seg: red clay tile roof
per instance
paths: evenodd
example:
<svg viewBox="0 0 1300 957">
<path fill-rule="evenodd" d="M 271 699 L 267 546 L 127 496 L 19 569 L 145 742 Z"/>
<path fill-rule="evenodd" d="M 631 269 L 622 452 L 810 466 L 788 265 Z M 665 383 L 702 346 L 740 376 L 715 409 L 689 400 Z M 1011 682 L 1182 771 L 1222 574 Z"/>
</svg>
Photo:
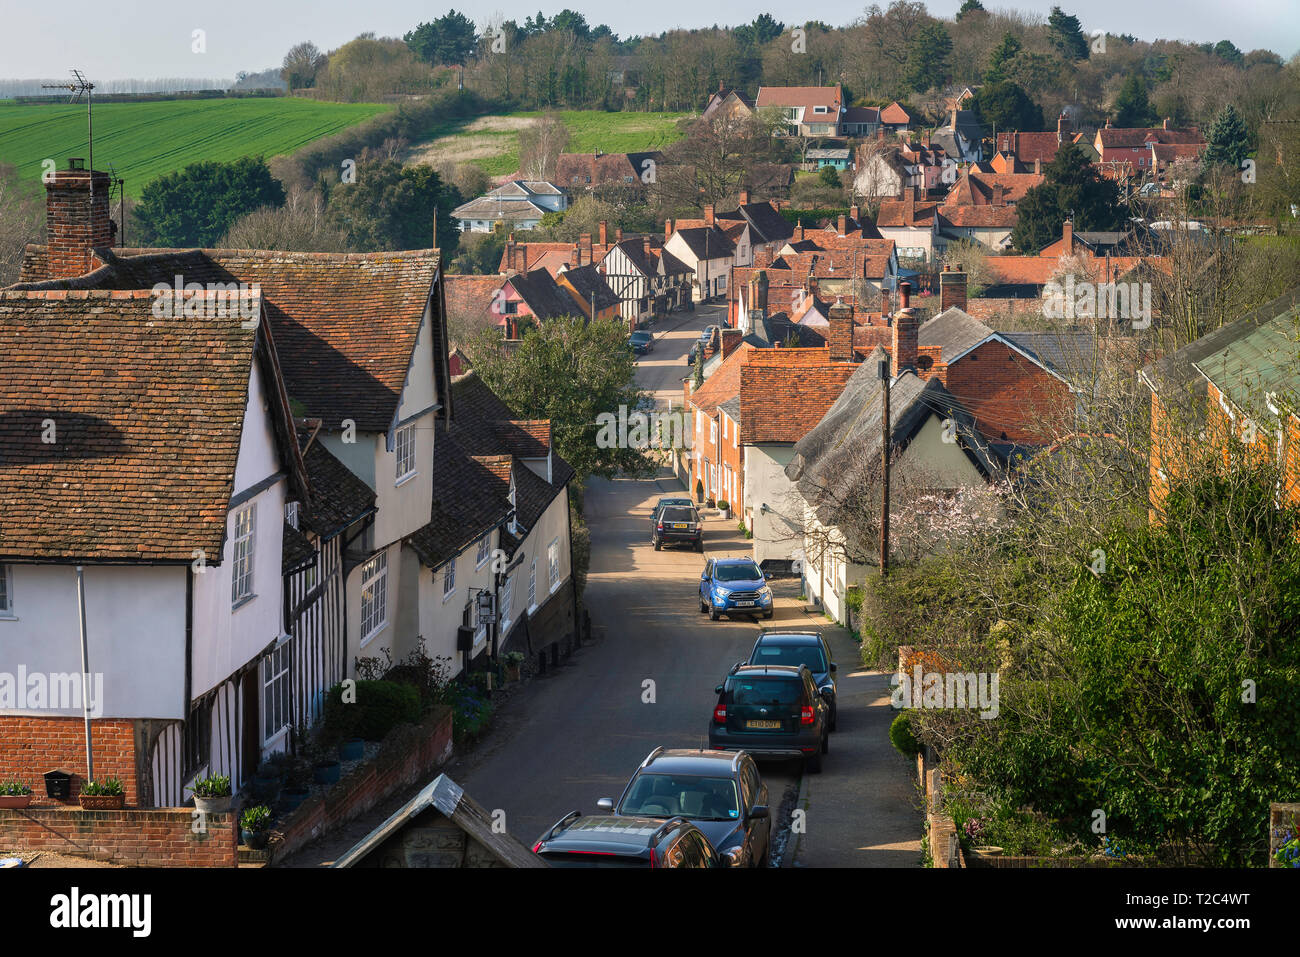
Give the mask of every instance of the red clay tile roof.
<svg viewBox="0 0 1300 957">
<path fill-rule="evenodd" d="M 942 209 L 946 217 L 948 208 L 959 206 L 990 205 L 994 197 L 994 187 L 1002 186 L 1003 204 L 1014 204 L 1020 201 L 1029 189 L 1042 184 L 1045 180 L 1045 175 L 1030 173 L 985 173 L 975 169 L 963 173 L 944 199 Z"/>
<path fill-rule="evenodd" d="M 999 133 L 997 137 L 998 151 L 1011 154 L 1021 163 L 1032 166 L 1036 159 L 1045 164 L 1051 162 L 1055 157 L 1060 147 L 1060 142 L 1057 131 L 1049 132 L 1017 132 Z"/>
<path fill-rule="evenodd" d="M 260 361 L 272 406 L 280 406 L 264 325 L 244 330 L 241 320 L 154 317 L 151 291 L 59 290 L 0 292 L 0 503 L 0 559 L 34 558 L 99 562 L 192 562 L 194 549 L 203 549 L 210 565 L 221 560 L 253 363 Z M 285 444 L 294 441 L 286 409 L 273 409 L 283 419 Z M 48 419 L 56 442 L 43 443 Z M 297 462 L 296 449 L 285 448 L 280 454 Z"/>
<path fill-rule="evenodd" d="M 1124 128 L 1106 127 L 1098 130 L 1097 138 L 1103 149 L 1125 149 L 1140 148 L 1151 142 L 1163 144 L 1197 144 L 1203 146 L 1207 143 L 1204 137 L 1196 127 L 1185 130 L 1157 128 Z"/>
<path fill-rule="evenodd" d="M 687 400 L 691 405 L 711 417 L 719 404 L 737 396 L 740 389 L 740 372 L 748 355 L 755 347 L 750 343 L 742 342 L 739 347 L 723 360 L 704 383 Z"/>
<path fill-rule="evenodd" d="M 882 109 L 880 113 L 880 122 L 883 124 L 896 125 L 906 125 L 911 123 L 911 117 L 899 103 L 895 101 L 888 106 Z"/>
<path fill-rule="evenodd" d="M 805 108 L 804 122 L 810 122 L 814 119 L 813 106 L 824 106 L 832 108 L 833 112 L 825 115 L 827 120 L 838 122 L 839 110 L 842 105 L 842 90 L 840 85 L 824 87 L 809 86 L 789 87 L 770 86 L 760 87 L 756 101 L 756 107 Z"/>
<path fill-rule="evenodd" d="M 877 227 L 894 228 L 902 228 L 908 226 L 930 227 L 940 205 L 938 201 L 913 202 L 911 222 L 907 218 L 907 202 L 903 200 L 882 200 L 876 222 Z"/>
<path fill-rule="evenodd" d="M 236 282 L 259 285 L 277 342 L 289 396 L 303 404 L 306 415 L 323 419 L 325 430 L 338 431 L 343 420 L 351 418 L 362 431 L 387 431 L 395 417 L 429 298 L 435 303 L 433 332 L 436 344 L 443 338 L 440 299 L 435 282 L 439 275 L 439 251 L 429 250 L 351 254 L 241 250 L 117 249 L 96 251 L 107 266 L 78 279 L 40 284 L 54 288 L 149 289 L 157 283 L 173 284 L 179 274 L 185 283 Z M 435 379 L 441 380 L 448 351 L 435 344 Z M 445 382 L 437 381 L 439 397 L 445 396 Z"/>
<path fill-rule="evenodd" d="M 443 278 L 448 320 L 459 321 L 466 327 L 474 329 L 486 326 L 497 326 L 502 317 L 492 312 L 491 306 L 496 293 L 504 284 L 506 275 L 448 275 Z M 460 345 L 453 341 L 452 346 Z"/>
<path fill-rule="evenodd" d="M 993 229 L 1013 229 L 1018 221 L 1018 212 L 1015 206 L 963 205 L 958 206 L 945 206 L 941 208 L 942 217 L 949 224 L 954 227 Z"/>
<path fill-rule="evenodd" d="M 592 153 L 562 153 L 557 157 L 555 184 L 566 189 L 587 189 L 604 186 L 621 186 L 640 188 L 643 184 L 642 175 L 651 168 L 647 163 L 659 164 L 663 162 L 662 153 L 652 151 L 635 153 L 603 153 L 598 156 Z"/>
<path fill-rule="evenodd" d="M 796 443 L 818 423 L 843 390 L 844 384 L 858 367 L 855 363 L 829 362 L 829 349 L 782 349 L 754 349 L 742 367 L 740 395 L 741 411 L 741 444 Z"/>
</svg>

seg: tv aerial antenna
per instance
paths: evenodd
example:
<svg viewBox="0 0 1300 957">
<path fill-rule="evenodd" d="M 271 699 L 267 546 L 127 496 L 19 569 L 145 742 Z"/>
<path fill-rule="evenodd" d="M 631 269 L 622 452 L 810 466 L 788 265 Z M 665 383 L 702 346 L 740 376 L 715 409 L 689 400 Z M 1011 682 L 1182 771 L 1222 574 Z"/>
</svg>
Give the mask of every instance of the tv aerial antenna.
<svg viewBox="0 0 1300 957">
<path fill-rule="evenodd" d="M 90 173 L 90 196 L 93 203 L 94 191 L 93 130 L 93 94 L 94 84 L 88 81 L 80 70 L 72 69 L 74 81 L 64 84 L 42 84 L 42 88 L 67 90 L 71 93 L 68 103 L 77 103 L 83 94 L 86 96 L 88 128 L 88 165 Z"/>
</svg>

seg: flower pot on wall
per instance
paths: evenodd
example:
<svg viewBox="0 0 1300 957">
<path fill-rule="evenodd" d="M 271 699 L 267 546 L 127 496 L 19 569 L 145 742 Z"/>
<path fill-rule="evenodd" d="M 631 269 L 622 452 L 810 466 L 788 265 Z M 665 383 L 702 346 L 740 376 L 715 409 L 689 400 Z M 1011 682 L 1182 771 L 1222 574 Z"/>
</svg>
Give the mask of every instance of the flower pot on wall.
<svg viewBox="0 0 1300 957">
<path fill-rule="evenodd" d="M 265 848 L 269 839 L 269 832 L 264 830 L 260 831 L 253 831 L 245 829 L 241 829 L 241 840 L 244 845 L 253 850 L 260 850 Z"/>
<path fill-rule="evenodd" d="M 78 798 L 80 806 L 86 810 L 120 810 L 124 808 L 125 794 L 109 795 L 92 795 L 80 794 Z"/>
<path fill-rule="evenodd" d="M 234 799 L 233 795 L 226 795 L 218 797 L 200 797 L 196 795 L 194 799 L 195 809 L 205 814 L 221 814 L 228 813 L 231 809 Z"/>
<path fill-rule="evenodd" d="M 28 793 L 23 795 L 0 795 L 0 809 L 20 809 L 28 807 L 32 800 L 32 794 Z"/>
</svg>

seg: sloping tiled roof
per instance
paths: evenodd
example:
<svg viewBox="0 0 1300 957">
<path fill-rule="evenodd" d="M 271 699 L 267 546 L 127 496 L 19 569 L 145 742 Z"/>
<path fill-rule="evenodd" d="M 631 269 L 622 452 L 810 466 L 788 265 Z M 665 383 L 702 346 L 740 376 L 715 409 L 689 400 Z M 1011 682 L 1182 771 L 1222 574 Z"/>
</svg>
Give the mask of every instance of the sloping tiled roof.
<svg viewBox="0 0 1300 957">
<path fill-rule="evenodd" d="M 187 283 L 245 283 L 259 286 L 274 332 L 289 396 L 305 405 L 305 414 L 323 419 L 326 430 L 337 431 L 343 419 L 352 419 L 362 431 L 387 431 L 396 415 L 418 333 L 439 272 L 439 251 L 431 250 L 349 254 L 243 250 L 116 249 L 95 251 L 105 267 L 78 279 L 41 283 L 46 288 L 151 289 L 156 283 L 174 284 L 177 274 Z M 435 378 L 440 396 L 444 391 L 445 350 L 435 347 Z M 434 295 L 434 342 L 442 337 L 441 297 Z"/>
<path fill-rule="evenodd" d="M 858 366 L 851 363 L 830 362 L 828 349 L 775 349 L 754 351 L 741 370 L 741 444 L 775 443 L 795 443 L 814 427 L 841 392 L 845 383 Z"/>
<path fill-rule="evenodd" d="M 510 510 L 510 503 L 490 469 L 466 453 L 442 422 L 435 424 L 433 467 L 433 501 L 430 521 L 407 538 L 424 564 L 436 569 L 454 558 L 492 529 L 505 522 Z"/>
<path fill-rule="evenodd" d="M 618 305 L 620 301 L 594 264 L 578 267 L 572 267 L 562 273 L 566 281 L 572 285 L 589 310 L 594 299 L 596 312 Z"/>
<path fill-rule="evenodd" d="M 895 101 L 880 111 L 880 122 L 884 124 L 897 125 L 905 125 L 910 124 L 911 118 L 904 108 L 896 101 Z"/>
<path fill-rule="evenodd" d="M 1170 144 L 1193 144 L 1204 145 L 1206 141 L 1204 136 L 1195 128 L 1183 130 L 1158 128 L 1124 128 L 1106 127 L 1098 130 L 1097 137 L 1104 149 L 1128 149 L 1141 148 L 1149 143 Z"/>
<path fill-rule="evenodd" d="M 923 323 L 918 330 L 918 346 L 942 346 L 941 360 L 948 364 L 994 334 L 993 330 L 956 307 L 951 307 Z"/>
<path fill-rule="evenodd" d="M 580 314 L 578 308 L 571 296 L 560 287 L 550 273 L 544 269 L 533 269 L 528 272 L 516 274 L 509 279 L 509 284 L 527 304 L 534 315 L 542 319 L 549 319 Z"/>
<path fill-rule="evenodd" d="M 680 235 L 687 247 L 699 259 L 717 259 L 734 255 L 735 247 L 729 238 L 716 225 L 712 227 L 699 227 L 675 228 L 674 235 Z"/>
<path fill-rule="evenodd" d="M 810 122 L 814 117 L 813 106 L 824 106 L 832 108 L 833 112 L 826 114 L 826 119 L 838 121 L 838 112 L 842 104 L 842 91 L 840 85 L 824 87 L 809 86 L 791 87 L 782 87 L 774 86 L 760 87 L 756 101 L 756 107 L 805 108 L 804 122 Z"/>
<path fill-rule="evenodd" d="M 708 416 L 712 416 L 719 404 L 739 395 L 740 385 L 740 372 L 748 354 L 754 347 L 749 343 L 742 342 L 731 354 L 724 359 L 701 386 L 689 397 L 690 404 Z"/>
<path fill-rule="evenodd" d="M 514 220 L 530 221 L 539 220 L 548 212 L 529 200 L 513 200 L 481 196 L 459 206 L 452 211 L 453 218 L 464 220 L 509 221 Z"/>
<path fill-rule="evenodd" d="M 503 274 L 491 275 L 447 275 L 443 279 L 448 321 L 453 323 L 458 321 L 470 328 L 500 324 L 503 317 L 494 313 L 491 308 L 496 293 L 504 284 L 507 277 Z M 452 342 L 453 346 L 461 344 Z"/>
<path fill-rule="evenodd" d="M 310 501 L 300 513 L 300 525 L 326 541 L 376 508 L 376 493 L 328 450 L 318 437 L 313 439 L 312 430 L 298 427 L 298 438 L 311 487 Z"/>
<path fill-rule="evenodd" d="M 0 293 L 0 515 L 0 558 L 103 562 L 191 562 L 195 548 L 204 550 L 209 564 L 220 563 L 254 359 L 261 326 L 245 330 L 239 320 L 154 317 L 150 291 L 60 291 Z M 268 381 L 267 393 L 277 405 L 278 388 Z"/>
<path fill-rule="evenodd" d="M 542 428 L 537 420 L 520 420 L 475 373 L 471 372 L 455 380 L 452 389 L 455 412 L 450 432 L 468 454 L 478 456 L 513 455 L 517 458 L 530 457 L 525 453 L 538 450 Z M 550 483 L 519 462 L 516 467 L 516 505 L 520 524 L 530 530 L 548 506 L 574 476 L 574 469 L 556 452 L 552 451 Z"/>
<path fill-rule="evenodd" d="M 281 575 L 287 574 L 306 566 L 315 558 L 316 548 L 307 536 L 286 521 L 283 526 L 282 539 Z"/>
<path fill-rule="evenodd" d="M 647 163 L 659 164 L 663 162 L 662 153 L 655 151 L 632 153 L 563 153 L 558 156 L 556 164 L 556 181 L 559 186 L 569 189 L 608 186 L 625 186 L 638 188 L 643 185 L 642 175 L 649 169 L 654 168 Z"/>
<path fill-rule="evenodd" d="M 937 201 L 914 202 L 911 206 L 912 215 L 909 222 L 908 203 L 904 200 L 882 200 L 876 222 L 876 227 L 901 228 L 909 226 L 931 227 L 941 204 Z"/>
</svg>

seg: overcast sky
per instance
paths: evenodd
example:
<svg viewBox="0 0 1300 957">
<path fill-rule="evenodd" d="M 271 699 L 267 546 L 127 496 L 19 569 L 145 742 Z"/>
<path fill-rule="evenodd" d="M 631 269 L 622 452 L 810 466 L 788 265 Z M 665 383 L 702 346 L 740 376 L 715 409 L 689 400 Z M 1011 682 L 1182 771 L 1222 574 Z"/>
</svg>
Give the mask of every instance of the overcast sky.
<svg viewBox="0 0 1300 957">
<path fill-rule="evenodd" d="M 440 15 L 447 7 L 427 0 L 209 0 L 60 0 L 56 2 L 5 2 L 0 37 L 0 78 L 63 77 L 72 66 L 82 69 L 92 80 L 164 77 L 232 77 L 240 70 L 252 72 L 279 65 L 287 48 L 308 39 L 324 50 L 333 49 L 364 31 L 399 37 L 419 22 Z M 1147 40 L 1180 39 L 1199 42 L 1229 39 L 1244 51 L 1267 47 L 1288 60 L 1300 47 L 1300 2 L 1294 0 L 1043 0 L 984 0 L 986 7 L 1036 11 L 1045 17 L 1055 1 L 1079 17 L 1086 32 L 1102 29 Z M 744 0 L 719 0 L 707 5 L 691 0 L 658 0 L 654 3 L 595 4 L 585 0 L 562 0 L 548 5 L 536 0 L 487 0 L 481 5 L 460 4 L 457 8 L 483 22 L 495 11 L 519 21 L 541 9 L 549 17 L 567 5 L 582 12 L 593 25 L 604 21 L 620 36 L 655 34 L 667 29 L 746 23 L 766 8 L 780 20 L 792 22 L 787 4 L 758 5 Z M 842 26 L 860 16 L 868 4 L 855 0 L 823 0 L 798 6 L 800 16 Z M 962 0 L 933 0 L 926 5 L 933 15 L 949 17 Z M 206 31 L 206 53 L 192 52 L 194 30 Z"/>
</svg>

